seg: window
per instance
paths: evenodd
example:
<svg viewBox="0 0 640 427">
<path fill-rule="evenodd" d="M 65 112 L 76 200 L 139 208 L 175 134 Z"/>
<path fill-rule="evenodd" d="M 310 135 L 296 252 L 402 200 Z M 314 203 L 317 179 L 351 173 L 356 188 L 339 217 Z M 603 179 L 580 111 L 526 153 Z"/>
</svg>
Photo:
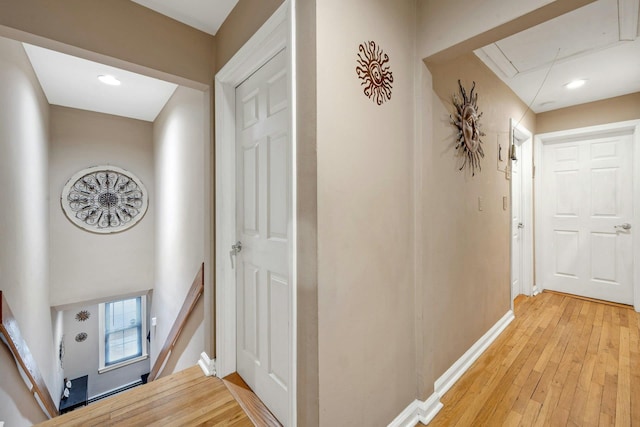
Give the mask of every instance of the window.
<svg viewBox="0 0 640 427">
<path fill-rule="evenodd" d="M 99 305 L 100 331 L 100 373 L 147 358 L 147 348 L 145 340 L 146 334 L 146 296 L 140 296 L 127 299 L 103 303 Z"/>
</svg>

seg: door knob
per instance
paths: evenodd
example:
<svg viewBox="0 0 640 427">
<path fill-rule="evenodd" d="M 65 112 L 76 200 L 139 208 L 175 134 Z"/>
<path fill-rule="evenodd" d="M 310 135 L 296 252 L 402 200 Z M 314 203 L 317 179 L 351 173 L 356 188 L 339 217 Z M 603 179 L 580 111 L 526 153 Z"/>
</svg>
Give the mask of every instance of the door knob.
<svg viewBox="0 0 640 427">
<path fill-rule="evenodd" d="M 231 246 L 231 250 L 233 253 L 235 255 L 240 252 L 241 252 L 242 248 L 242 243 L 239 241 L 236 242 L 236 243 Z"/>
<path fill-rule="evenodd" d="M 231 246 L 230 254 L 230 258 L 232 270 L 234 267 L 234 256 L 236 256 L 242 249 L 242 243 L 238 240 L 236 243 Z"/>
<path fill-rule="evenodd" d="M 631 229 L 632 227 L 632 225 L 628 223 L 624 223 L 619 225 L 614 226 L 614 228 L 619 229 L 625 230 L 626 231 Z"/>
<path fill-rule="evenodd" d="M 524 225 L 521 221 L 519 224 L 518 222 L 517 228 L 520 229 L 524 228 Z"/>
</svg>

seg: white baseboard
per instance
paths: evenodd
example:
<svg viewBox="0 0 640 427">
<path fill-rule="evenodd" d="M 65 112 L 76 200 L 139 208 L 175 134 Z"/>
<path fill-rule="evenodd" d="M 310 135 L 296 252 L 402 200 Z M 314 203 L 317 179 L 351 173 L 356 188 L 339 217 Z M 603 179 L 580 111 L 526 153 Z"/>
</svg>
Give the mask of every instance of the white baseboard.
<svg viewBox="0 0 640 427">
<path fill-rule="evenodd" d="M 459 359 L 439 378 L 435 381 L 434 392 L 426 401 L 415 400 L 396 417 L 387 427 L 412 427 L 416 425 L 420 422 L 427 425 L 433 419 L 443 406 L 440 399 L 470 367 L 489 346 L 515 318 L 513 311 L 510 310 Z"/>
<path fill-rule="evenodd" d="M 486 333 L 459 359 L 439 378 L 435 382 L 435 393 L 439 396 L 443 396 L 468 369 L 488 347 L 515 318 L 513 311 L 510 310 Z"/>
<path fill-rule="evenodd" d="M 420 422 L 424 424 L 428 424 L 440 410 L 443 406 L 439 399 L 438 395 L 434 393 L 425 401 L 415 400 L 402 411 L 387 427 L 412 427 L 416 425 Z"/>
<path fill-rule="evenodd" d="M 199 361 L 198 359 L 198 364 L 201 368 L 205 376 L 215 376 L 216 374 L 215 363 L 215 359 L 210 359 L 206 353 L 207 352 L 202 352 Z"/>
</svg>

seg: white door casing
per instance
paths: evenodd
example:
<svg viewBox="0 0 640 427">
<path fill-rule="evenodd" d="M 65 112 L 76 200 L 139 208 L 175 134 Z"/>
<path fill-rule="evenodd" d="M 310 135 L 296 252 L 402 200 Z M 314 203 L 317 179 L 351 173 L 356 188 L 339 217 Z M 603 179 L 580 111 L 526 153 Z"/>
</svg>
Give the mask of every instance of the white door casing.
<svg viewBox="0 0 640 427">
<path fill-rule="evenodd" d="M 277 54 L 285 49 L 287 106 L 287 123 L 289 139 L 288 165 L 290 176 L 289 183 L 289 220 L 287 226 L 288 239 L 286 249 L 288 270 L 286 275 L 289 279 L 287 290 L 289 300 L 287 350 L 288 365 L 287 414 L 288 425 L 296 426 L 296 317 L 296 217 L 295 213 L 296 199 L 296 141 L 295 74 L 294 3 L 286 0 L 273 15 L 217 74 L 215 82 L 216 150 L 216 315 L 216 375 L 223 377 L 237 370 L 236 357 L 236 270 L 231 266 L 230 247 L 237 241 L 236 210 L 236 88 Z"/>
<path fill-rule="evenodd" d="M 533 152 L 533 141 L 532 134 L 525 128 L 511 119 L 511 139 L 515 146 L 517 160 L 510 160 L 511 178 L 511 301 L 519 294 L 533 295 L 537 292 L 534 285 L 533 274 Z"/>
<path fill-rule="evenodd" d="M 640 188 L 638 177 L 639 158 L 638 153 L 638 121 L 633 121 L 541 135 L 537 137 L 538 168 L 537 193 L 540 197 L 537 206 L 538 229 L 537 234 L 538 284 L 547 289 L 627 304 L 634 304 L 638 311 L 638 262 L 633 262 L 634 253 L 638 253 L 637 229 L 625 230 L 618 226 L 623 224 L 638 225 L 638 198 L 633 196 Z"/>
<path fill-rule="evenodd" d="M 280 421 L 284 426 L 288 425 L 287 393 L 289 382 L 289 282 L 288 254 L 290 203 L 290 174 L 286 52 L 283 50 L 239 86 L 236 90 L 236 184 L 237 188 L 236 211 L 237 236 L 243 248 L 237 254 L 236 276 L 237 358 L 237 372 Z"/>
<path fill-rule="evenodd" d="M 522 161 L 522 147 L 515 137 L 512 142 L 517 160 L 511 159 L 511 236 L 511 298 L 512 300 L 523 292 L 522 287 L 522 232 L 524 225 L 521 212 L 522 208 L 521 191 L 522 193 L 522 175 L 521 171 Z"/>
</svg>

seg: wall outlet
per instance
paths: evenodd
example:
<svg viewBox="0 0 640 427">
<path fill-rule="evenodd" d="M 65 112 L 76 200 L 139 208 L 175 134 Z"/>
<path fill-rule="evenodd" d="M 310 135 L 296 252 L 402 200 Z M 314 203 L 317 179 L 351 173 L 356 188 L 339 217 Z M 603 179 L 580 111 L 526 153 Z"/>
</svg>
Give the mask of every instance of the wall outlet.
<svg viewBox="0 0 640 427">
<path fill-rule="evenodd" d="M 156 317 L 152 317 L 151 320 L 151 326 L 156 326 L 157 324 L 157 319 Z"/>
</svg>

